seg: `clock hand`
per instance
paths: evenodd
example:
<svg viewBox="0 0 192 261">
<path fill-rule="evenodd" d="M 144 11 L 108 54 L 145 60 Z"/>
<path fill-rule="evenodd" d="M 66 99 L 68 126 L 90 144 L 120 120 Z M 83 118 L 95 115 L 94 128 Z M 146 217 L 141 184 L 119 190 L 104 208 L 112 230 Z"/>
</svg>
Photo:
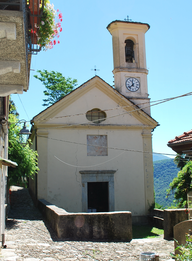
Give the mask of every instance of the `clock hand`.
<svg viewBox="0 0 192 261">
<path fill-rule="evenodd" d="M 133 79 L 132 80 L 132 86 L 134 86 Z"/>
</svg>

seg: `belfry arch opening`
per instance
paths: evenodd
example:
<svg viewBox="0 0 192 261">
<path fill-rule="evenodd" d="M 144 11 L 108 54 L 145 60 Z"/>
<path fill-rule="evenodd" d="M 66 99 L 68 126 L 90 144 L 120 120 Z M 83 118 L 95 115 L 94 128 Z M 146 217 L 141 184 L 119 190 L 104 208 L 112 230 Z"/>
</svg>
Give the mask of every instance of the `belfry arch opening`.
<svg viewBox="0 0 192 261">
<path fill-rule="evenodd" d="M 127 63 L 133 63 L 134 57 L 134 42 L 132 40 L 128 39 L 126 39 L 125 42 L 125 59 Z"/>
</svg>

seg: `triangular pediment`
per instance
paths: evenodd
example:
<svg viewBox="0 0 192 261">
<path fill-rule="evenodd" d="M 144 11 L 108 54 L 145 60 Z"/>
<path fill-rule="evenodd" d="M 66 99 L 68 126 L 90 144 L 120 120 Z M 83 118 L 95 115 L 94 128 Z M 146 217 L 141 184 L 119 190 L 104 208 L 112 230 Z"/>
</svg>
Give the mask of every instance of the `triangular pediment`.
<svg viewBox="0 0 192 261">
<path fill-rule="evenodd" d="M 95 126 L 95 124 L 87 120 L 86 116 L 86 112 L 95 108 L 97 108 L 105 112 L 107 116 L 105 121 L 98 125 L 103 126 L 107 126 L 105 125 L 114 126 L 147 126 L 150 128 L 155 128 L 158 123 L 145 112 L 141 110 L 138 106 L 122 95 L 116 90 L 114 89 L 99 77 L 95 75 L 95 77 L 91 79 L 67 95 L 62 99 L 39 114 L 34 117 L 32 121 L 37 125 L 72 125 L 76 126 L 93 125 Z"/>
</svg>

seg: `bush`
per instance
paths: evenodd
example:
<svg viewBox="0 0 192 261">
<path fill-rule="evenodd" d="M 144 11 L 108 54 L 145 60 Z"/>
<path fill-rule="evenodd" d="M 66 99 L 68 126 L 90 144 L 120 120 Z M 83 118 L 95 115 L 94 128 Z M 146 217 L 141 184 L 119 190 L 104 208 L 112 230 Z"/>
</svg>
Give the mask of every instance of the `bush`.
<svg viewBox="0 0 192 261">
<path fill-rule="evenodd" d="M 192 259 L 192 237 L 190 235 L 186 235 L 186 244 L 184 245 L 179 246 L 175 249 L 178 250 L 179 250 L 180 254 L 172 255 L 173 258 L 176 258 L 177 261 L 191 261 Z"/>
</svg>

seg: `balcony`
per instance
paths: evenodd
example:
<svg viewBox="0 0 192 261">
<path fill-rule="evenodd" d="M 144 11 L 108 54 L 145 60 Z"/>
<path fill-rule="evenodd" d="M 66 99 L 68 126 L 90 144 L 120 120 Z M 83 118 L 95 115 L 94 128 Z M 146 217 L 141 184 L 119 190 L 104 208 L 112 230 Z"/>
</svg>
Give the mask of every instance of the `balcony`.
<svg viewBox="0 0 192 261">
<path fill-rule="evenodd" d="M 37 54 L 41 49 L 37 43 L 37 39 L 36 34 L 31 33 L 38 30 L 38 26 L 40 22 L 43 8 L 44 6 L 44 0 L 0 0 L 0 96 L 5 96 L 9 95 L 13 93 L 21 93 L 28 90 L 30 72 L 31 54 Z"/>
</svg>

